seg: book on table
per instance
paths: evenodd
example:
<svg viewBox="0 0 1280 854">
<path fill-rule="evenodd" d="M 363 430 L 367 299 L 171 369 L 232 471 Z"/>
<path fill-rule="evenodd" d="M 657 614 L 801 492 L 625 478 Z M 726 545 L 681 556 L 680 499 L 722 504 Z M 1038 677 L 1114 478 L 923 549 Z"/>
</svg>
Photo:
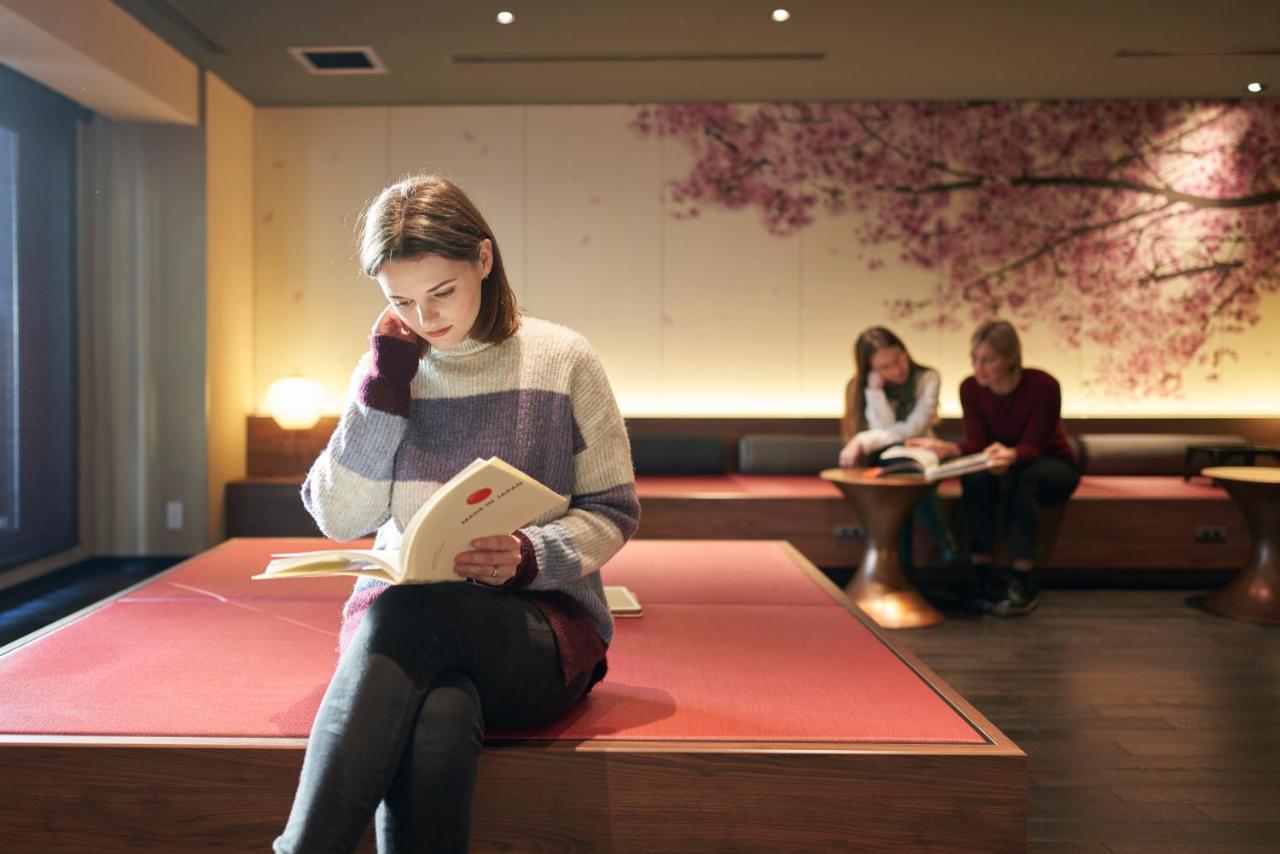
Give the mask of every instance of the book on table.
<svg viewBox="0 0 1280 854">
<path fill-rule="evenodd" d="M 400 550 L 332 549 L 274 554 L 264 571 L 252 579 L 298 578 L 343 575 L 374 578 L 392 584 L 419 583 L 464 580 L 452 571 L 457 554 L 472 549 L 471 542 L 480 537 L 509 534 L 554 509 L 567 506 L 567 499 L 499 458 L 477 459 L 437 489 L 404 526 Z"/>
<path fill-rule="evenodd" d="M 982 452 L 956 457 L 942 462 L 935 452 L 921 447 L 898 445 L 880 452 L 880 464 L 866 471 L 867 476 L 875 477 L 893 474 L 914 473 L 922 474 L 926 480 L 930 482 L 985 470 L 993 467 L 990 459 Z"/>
</svg>

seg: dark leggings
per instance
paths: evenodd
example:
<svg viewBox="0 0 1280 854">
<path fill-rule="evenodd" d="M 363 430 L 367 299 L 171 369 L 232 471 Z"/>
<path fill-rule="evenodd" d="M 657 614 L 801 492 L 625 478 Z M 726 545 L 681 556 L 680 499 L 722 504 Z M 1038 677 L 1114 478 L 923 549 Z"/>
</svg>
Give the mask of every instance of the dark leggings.
<svg viewBox="0 0 1280 854">
<path fill-rule="evenodd" d="M 985 471 L 962 477 L 962 499 L 968 530 L 971 554 L 990 555 L 994 552 L 998 517 L 1004 517 L 1010 560 L 1015 561 L 1032 561 L 1036 560 L 1040 529 L 1040 508 L 1060 503 L 1068 499 L 1075 490 L 1080 480 L 1080 473 L 1076 463 L 1054 457 L 1041 457 L 1033 462 L 1013 466 L 1000 476 Z"/>
<path fill-rule="evenodd" d="M 375 600 L 336 668 L 313 725 L 293 807 L 285 830 L 275 842 L 275 852 L 354 852 L 376 809 L 379 852 L 464 851 L 468 850 L 476 769 L 486 726 L 514 728 L 533 726 L 561 715 L 585 693 L 590 673 L 563 684 L 555 639 L 543 614 L 525 597 L 472 584 L 450 583 L 391 587 Z"/>
</svg>

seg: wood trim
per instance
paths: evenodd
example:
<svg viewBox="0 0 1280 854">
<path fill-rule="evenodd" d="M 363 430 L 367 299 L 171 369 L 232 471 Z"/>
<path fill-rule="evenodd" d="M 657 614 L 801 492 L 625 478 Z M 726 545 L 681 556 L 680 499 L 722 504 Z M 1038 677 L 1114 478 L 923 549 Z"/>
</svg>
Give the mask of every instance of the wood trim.
<svg viewBox="0 0 1280 854">
<path fill-rule="evenodd" d="M 481 757 L 472 843 L 476 850 L 614 850 L 806 851 L 1025 850 L 1026 760 L 1017 755 L 920 755 L 792 750 L 788 752 L 592 751 L 523 742 L 488 747 Z M 0 749 L 0 781 L 24 796 L 0 801 L 0 823 L 13 850 L 49 850 L 125 854 L 153 851 L 264 850 L 285 823 L 302 758 L 301 748 L 253 747 L 222 748 L 30 747 Z"/>
<path fill-rule="evenodd" d="M 337 425 L 338 417 L 326 416 L 310 429 L 305 431 L 286 431 L 268 416 L 249 415 L 247 419 L 246 472 L 248 477 L 270 477 L 305 476 L 311 464 L 324 448 Z"/>
</svg>

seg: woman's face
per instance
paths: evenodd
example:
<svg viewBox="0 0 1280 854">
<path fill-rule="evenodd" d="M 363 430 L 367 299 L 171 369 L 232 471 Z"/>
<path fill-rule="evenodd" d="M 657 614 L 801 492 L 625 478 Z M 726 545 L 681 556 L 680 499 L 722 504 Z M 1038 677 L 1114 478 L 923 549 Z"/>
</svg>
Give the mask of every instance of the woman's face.
<svg viewBox="0 0 1280 854">
<path fill-rule="evenodd" d="M 871 357 L 870 366 L 886 383 L 897 385 L 904 383 L 907 379 L 910 367 L 910 360 L 902 347 L 890 346 L 876 351 Z"/>
<path fill-rule="evenodd" d="M 376 275 L 378 283 L 400 320 L 433 347 L 442 350 L 452 349 L 468 335 L 475 323 L 481 304 L 481 283 L 492 267 L 492 253 L 490 241 L 486 239 L 480 245 L 477 261 L 457 261 L 437 255 L 427 255 L 405 260 L 392 260 L 385 263 Z"/>
<path fill-rule="evenodd" d="M 983 387 L 1001 386 L 1009 378 L 1012 368 L 1011 360 L 999 354 L 988 343 L 984 342 L 976 347 L 971 355 L 974 377 L 978 384 Z"/>
</svg>

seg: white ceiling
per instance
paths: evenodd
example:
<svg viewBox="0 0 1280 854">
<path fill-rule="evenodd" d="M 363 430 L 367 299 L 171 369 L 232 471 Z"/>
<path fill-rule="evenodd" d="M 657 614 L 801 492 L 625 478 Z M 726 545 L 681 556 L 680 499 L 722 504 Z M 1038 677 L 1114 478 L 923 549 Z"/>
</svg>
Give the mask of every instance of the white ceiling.
<svg viewBox="0 0 1280 854">
<path fill-rule="evenodd" d="M 1280 0 L 777 0 L 644 0 L 212 0 L 113 0 L 121 7 L 257 105 L 441 104 L 904 99 L 1246 98 L 1243 86 L 1254 79 L 1269 83 L 1263 98 L 1280 92 Z M 288 46 L 369 45 L 377 51 L 390 73 L 344 77 L 307 75 L 287 51 Z M 772 23 L 769 12 L 781 4 L 792 12 L 791 21 Z M 512 10 L 517 20 L 505 27 L 493 19 L 499 9 Z M 1124 58 L 1124 51 L 1165 54 Z"/>
</svg>

